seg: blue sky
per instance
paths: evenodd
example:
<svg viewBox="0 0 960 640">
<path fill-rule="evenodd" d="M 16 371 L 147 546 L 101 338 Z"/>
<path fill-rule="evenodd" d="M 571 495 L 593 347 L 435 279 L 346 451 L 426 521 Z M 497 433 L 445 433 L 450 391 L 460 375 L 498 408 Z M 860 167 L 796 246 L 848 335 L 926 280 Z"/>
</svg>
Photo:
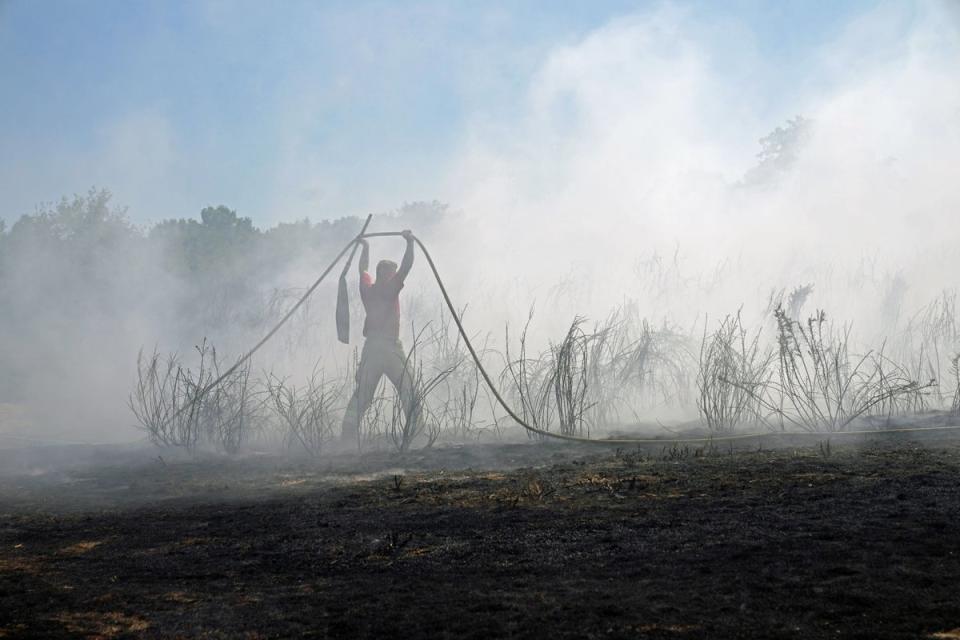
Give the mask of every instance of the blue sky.
<svg viewBox="0 0 960 640">
<path fill-rule="evenodd" d="M 440 185 L 477 120 L 509 121 L 523 100 L 532 76 L 552 50 L 578 42 L 595 30 L 626 15 L 663 9 L 664 2 L 181 2 L 0 0 L 0 189 L 5 195 L 0 216 L 9 223 L 43 203 L 95 186 L 109 188 L 137 222 L 196 215 L 206 204 L 226 204 L 263 226 L 305 215 L 315 219 L 390 209 L 407 201 L 450 197 Z M 773 123 L 792 115 L 797 88 L 819 81 L 809 75 L 807 59 L 854 19 L 879 3 L 862 0 L 734 0 L 668 3 L 695 19 L 689 23 L 707 39 L 729 32 L 736 47 L 747 46 L 775 72 L 759 81 L 761 112 Z M 718 72 L 737 79 L 738 56 L 725 60 L 723 43 L 713 49 Z"/>
</svg>

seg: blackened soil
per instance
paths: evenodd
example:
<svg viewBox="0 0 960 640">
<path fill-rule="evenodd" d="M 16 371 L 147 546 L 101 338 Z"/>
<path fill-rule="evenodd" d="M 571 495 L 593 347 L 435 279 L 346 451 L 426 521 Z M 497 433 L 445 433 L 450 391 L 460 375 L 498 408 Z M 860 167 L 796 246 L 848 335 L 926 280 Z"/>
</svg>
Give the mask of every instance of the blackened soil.
<svg viewBox="0 0 960 640">
<path fill-rule="evenodd" d="M 960 638 L 960 448 L 951 444 L 928 449 L 902 443 L 845 450 L 820 447 L 764 452 L 671 451 L 588 454 L 545 459 L 526 468 L 493 470 L 387 469 L 363 479 L 327 476 L 301 465 L 285 469 L 220 465 L 211 491 L 209 463 L 184 462 L 128 471 L 121 496 L 137 495 L 138 488 L 165 476 L 168 488 L 200 476 L 203 491 L 145 496 L 146 504 L 103 500 L 105 478 L 119 479 L 118 469 L 91 472 L 63 488 L 5 484 L 0 512 L 0 637 L 337 637 L 872 638 Z M 99 498 L 85 501 L 84 484 Z M 251 476 L 265 489 L 251 491 Z M 231 483 L 246 490 L 228 494 Z"/>
</svg>

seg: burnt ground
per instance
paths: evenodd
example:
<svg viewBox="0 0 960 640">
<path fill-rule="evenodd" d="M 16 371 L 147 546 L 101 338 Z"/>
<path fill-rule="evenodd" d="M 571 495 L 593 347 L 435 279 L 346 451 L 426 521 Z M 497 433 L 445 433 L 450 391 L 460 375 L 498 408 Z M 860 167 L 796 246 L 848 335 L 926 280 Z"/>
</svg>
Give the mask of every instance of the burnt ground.
<svg viewBox="0 0 960 640">
<path fill-rule="evenodd" d="M 960 638 L 960 441 L 915 442 L 900 438 L 847 446 L 814 441 L 773 450 L 662 448 L 624 451 L 539 444 L 461 447 L 403 456 L 380 454 L 315 462 L 266 457 L 169 460 L 154 453 L 123 453 L 51 471 L 24 454 L 4 459 L 10 474 L 0 479 L 0 637 L 156 637 L 263 638 L 310 637 L 897 638 Z"/>
</svg>

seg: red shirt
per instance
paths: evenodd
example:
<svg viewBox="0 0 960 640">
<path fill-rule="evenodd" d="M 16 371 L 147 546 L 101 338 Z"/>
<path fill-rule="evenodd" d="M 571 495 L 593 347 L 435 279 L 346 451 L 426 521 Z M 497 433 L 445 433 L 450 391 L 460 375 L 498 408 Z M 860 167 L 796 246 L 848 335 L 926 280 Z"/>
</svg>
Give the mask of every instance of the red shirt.
<svg viewBox="0 0 960 640">
<path fill-rule="evenodd" d="M 360 290 L 361 298 L 366 314 L 363 331 L 363 337 L 377 337 L 395 340 L 399 339 L 400 317 L 399 294 L 404 285 L 403 279 L 395 275 L 387 280 L 374 282 L 369 272 L 362 272 L 360 279 Z"/>
</svg>

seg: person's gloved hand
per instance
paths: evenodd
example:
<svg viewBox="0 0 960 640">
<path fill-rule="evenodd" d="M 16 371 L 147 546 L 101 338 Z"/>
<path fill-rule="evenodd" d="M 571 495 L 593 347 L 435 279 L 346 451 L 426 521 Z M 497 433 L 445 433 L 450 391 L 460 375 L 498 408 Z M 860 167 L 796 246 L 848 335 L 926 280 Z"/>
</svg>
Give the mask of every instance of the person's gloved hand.
<svg viewBox="0 0 960 640">
<path fill-rule="evenodd" d="M 401 232 L 402 237 L 409 242 L 413 240 L 414 238 L 413 234 L 412 233 L 409 229 L 406 229 Z"/>
</svg>

